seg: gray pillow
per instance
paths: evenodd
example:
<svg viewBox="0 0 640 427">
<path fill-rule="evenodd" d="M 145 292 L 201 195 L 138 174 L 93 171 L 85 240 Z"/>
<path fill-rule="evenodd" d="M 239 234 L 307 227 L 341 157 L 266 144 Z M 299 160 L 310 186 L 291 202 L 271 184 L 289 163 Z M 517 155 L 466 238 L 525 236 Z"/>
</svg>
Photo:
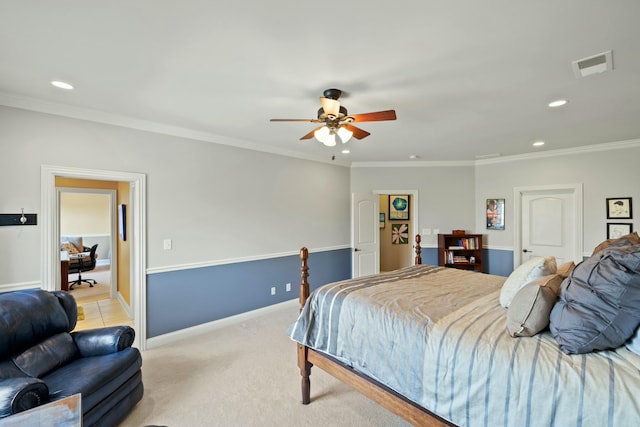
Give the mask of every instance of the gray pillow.
<svg viewBox="0 0 640 427">
<path fill-rule="evenodd" d="M 558 288 L 563 280 L 561 276 L 556 274 L 544 277 L 536 280 L 524 286 L 517 292 L 507 310 L 507 329 L 512 337 L 530 337 L 535 335 L 546 328 L 549 324 L 550 313 L 556 301 Z"/>
<path fill-rule="evenodd" d="M 631 337 L 640 323 L 640 249 L 640 245 L 631 245 L 606 248 L 577 265 L 569 277 L 562 283 L 558 301 L 552 310 L 550 317 L 550 330 L 562 350 L 568 354 L 575 354 L 620 347 Z"/>
</svg>

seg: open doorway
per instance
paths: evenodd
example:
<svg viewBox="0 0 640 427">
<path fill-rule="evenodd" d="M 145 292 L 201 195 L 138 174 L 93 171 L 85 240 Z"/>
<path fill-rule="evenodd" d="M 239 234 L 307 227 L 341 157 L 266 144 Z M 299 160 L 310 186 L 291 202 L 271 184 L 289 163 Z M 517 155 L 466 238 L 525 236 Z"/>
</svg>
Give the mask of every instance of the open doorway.
<svg viewBox="0 0 640 427">
<path fill-rule="evenodd" d="M 117 203 L 127 206 L 127 232 L 126 244 L 118 249 L 118 298 L 122 298 L 129 308 L 136 332 L 134 344 L 142 350 L 146 349 L 146 289 L 146 258 L 145 253 L 146 231 L 146 175 L 137 173 L 84 169 L 43 165 L 41 169 L 42 221 L 42 288 L 50 291 L 60 289 L 61 267 L 59 233 L 59 206 L 57 187 L 73 187 L 60 182 L 60 180 L 92 180 L 98 183 L 109 181 L 116 182 L 119 186 L 118 197 L 123 194 L 122 202 L 119 198 Z M 129 286 L 125 290 L 121 285 L 123 276 L 127 279 Z M 121 268 L 123 263 L 127 263 L 127 268 Z"/>
<path fill-rule="evenodd" d="M 414 218 L 413 209 L 415 205 L 412 194 L 379 194 L 379 214 L 380 268 L 380 272 L 387 272 L 413 265 L 414 259 L 414 243 L 415 229 L 412 221 Z M 394 209 L 394 202 L 397 206 L 399 200 L 403 204 L 406 200 L 406 207 L 402 210 Z"/>
</svg>

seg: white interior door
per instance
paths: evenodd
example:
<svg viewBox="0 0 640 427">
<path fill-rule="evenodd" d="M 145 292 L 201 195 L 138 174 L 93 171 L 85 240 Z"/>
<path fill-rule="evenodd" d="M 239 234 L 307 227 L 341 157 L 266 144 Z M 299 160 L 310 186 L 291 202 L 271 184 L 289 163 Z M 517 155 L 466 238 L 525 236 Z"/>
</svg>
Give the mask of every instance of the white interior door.
<svg viewBox="0 0 640 427">
<path fill-rule="evenodd" d="M 546 188 L 524 190 L 519 193 L 520 221 L 520 244 L 514 248 L 514 268 L 531 257 L 546 256 L 555 256 L 558 264 L 569 261 L 579 262 L 582 258 L 581 254 L 582 248 L 582 197 L 575 187 L 569 188 Z"/>
<path fill-rule="evenodd" d="M 354 278 L 379 273 L 379 226 L 378 222 L 379 202 L 379 195 L 371 193 L 354 193 L 352 196 L 352 218 L 353 222 L 352 227 L 352 275 Z"/>
</svg>

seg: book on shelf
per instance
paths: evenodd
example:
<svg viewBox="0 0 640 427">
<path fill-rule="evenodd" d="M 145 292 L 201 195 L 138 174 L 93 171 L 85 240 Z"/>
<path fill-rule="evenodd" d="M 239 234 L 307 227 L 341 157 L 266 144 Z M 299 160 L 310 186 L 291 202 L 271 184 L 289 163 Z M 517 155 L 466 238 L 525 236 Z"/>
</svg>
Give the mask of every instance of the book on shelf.
<svg viewBox="0 0 640 427">
<path fill-rule="evenodd" d="M 449 246 L 448 249 L 451 250 L 462 250 L 466 248 L 463 246 Z"/>
</svg>

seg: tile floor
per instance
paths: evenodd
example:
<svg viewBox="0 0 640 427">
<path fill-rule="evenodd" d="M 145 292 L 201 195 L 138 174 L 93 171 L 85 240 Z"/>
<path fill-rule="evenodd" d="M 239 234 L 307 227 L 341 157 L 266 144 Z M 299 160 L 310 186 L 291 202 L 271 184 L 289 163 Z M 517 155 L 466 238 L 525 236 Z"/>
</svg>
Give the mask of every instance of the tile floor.
<svg viewBox="0 0 640 427">
<path fill-rule="evenodd" d="M 110 290 L 109 280 L 110 274 L 108 267 L 102 267 L 90 272 L 83 273 L 83 278 L 89 278 L 94 279 L 98 282 L 93 287 L 89 287 L 86 283 L 76 287 L 70 292 L 76 300 L 78 307 L 82 307 L 84 314 L 84 320 L 78 320 L 75 330 L 83 330 L 116 325 L 128 325 L 133 327 L 133 320 L 129 318 L 123 307 L 117 299 L 111 299 L 109 294 Z M 74 279 L 76 275 L 71 275 Z"/>
<path fill-rule="evenodd" d="M 125 325 L 134 326 L 132 319 L 129 318 L 117 299 L 105 299 L 97 301 L 77 303 L 83 308 L 85 320 L 78 320 L 75 330 L 83 330 L 104 327 L 104 326 Z"/>
</svg>

